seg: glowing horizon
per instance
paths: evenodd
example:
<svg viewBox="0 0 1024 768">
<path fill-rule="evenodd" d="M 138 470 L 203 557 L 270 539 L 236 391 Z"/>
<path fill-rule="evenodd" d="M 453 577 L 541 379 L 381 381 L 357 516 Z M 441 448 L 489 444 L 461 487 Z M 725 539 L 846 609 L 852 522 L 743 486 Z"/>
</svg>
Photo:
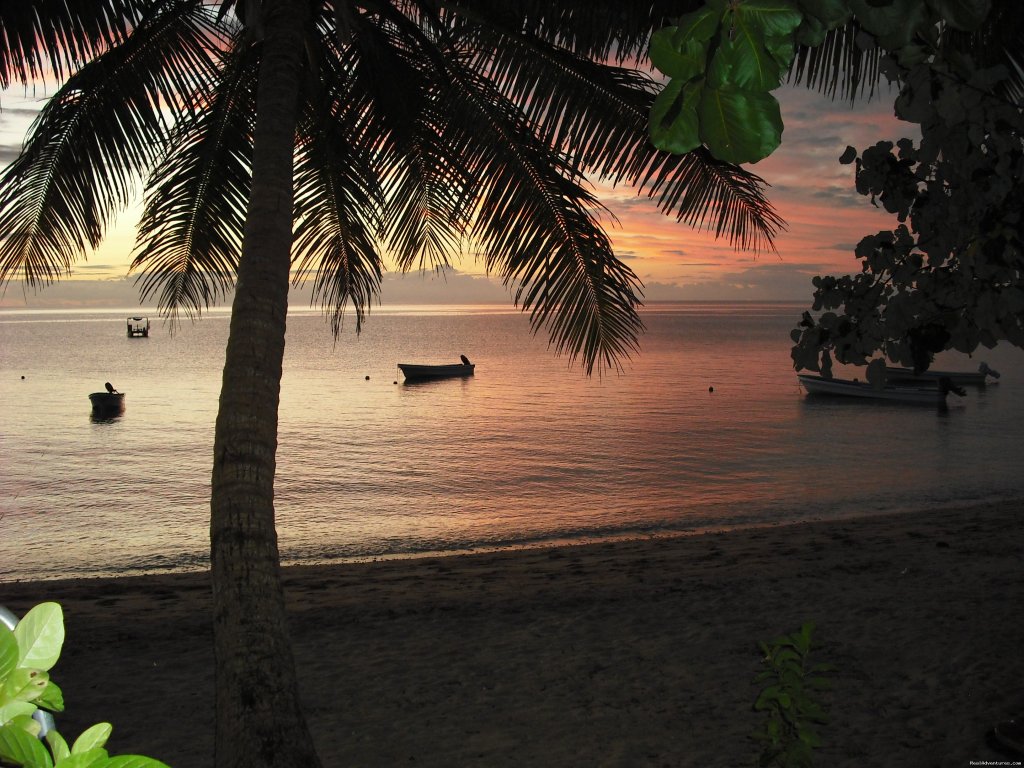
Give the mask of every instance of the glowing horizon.
<svg viewBox="0 0 1024 768">
<path fill-rule="evenodd" d="M 861 150 L 880 140 L 894 140 L 907 133 L 916 136 L 915 126 L 901 125 L 892 115 L 893 93 L 859 104 L 837 103 L 804 88 L 784 87 L 776 91 L 786 125 L 782 145 L 771 157 L 749 168 L 770 184 L 766 194 L 788 227 L 775 238 L 775 252 L 738 251 L 708 230 L 695 229 L 661 213 L 653 202 L 629 186 L 614 187 L 595 181 L 596 195 L 618 221 L 605 223 L 617 255 L 634 270 L 644 285 L 645 300 L 810 300 L 810 278 L 817 274 L 846 274 L 860 269 L 852 250 L 862 237 L 893 226 L 894 219 L 854 190 L 853 166 L 839 165 L 838 158 L 849 144 Z M 54 285 L 35 292 L 12 282 L 0 296 L 0 308 L 63 306 L 123 306 L 134 290 L 135 275 L 128 276 L 141 202 L 117 217 L 101 247 L 73 266 L 72 274 Z M 390 279 L 381 296 L 382 303 L 406 303 L 428 283 L 426 302 L 470 303 L 508 300 L 508 291 L 496 280 L 486 278 L 481 266 L 470 258 L 459 263 L 445 276 L 407 277 L 405 285 Z M 11 89 L 2 94 L 4 110 L 0 112 L 0 165 L 14 160 L 43 99 Z M 394 296 L 385 289 L 401 285 Z"/>
</svg>

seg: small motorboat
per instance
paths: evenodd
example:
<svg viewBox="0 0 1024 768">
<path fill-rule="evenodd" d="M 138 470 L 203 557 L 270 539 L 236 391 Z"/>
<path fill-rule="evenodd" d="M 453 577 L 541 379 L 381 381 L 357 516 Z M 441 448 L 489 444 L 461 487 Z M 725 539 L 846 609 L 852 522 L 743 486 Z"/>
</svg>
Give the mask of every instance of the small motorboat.
<svg viewBox="0 0 1024 768">
<path fill-rule="evenodd" d="M 995 381 L 1000 378 L 1000 373 L 982 362 L 977 371 L 947 371 L 929 370 L 917 373 L 911 368 L 885 367 L 886 382 L 901 386 L 912 384 L 925 385 L 930 382 L 934 383 L 944 378 L 956 386 L 963 386 L 986 387 L 990 378 Z"/>
<path fill-rule="evenodd" d="M 124 407 L 124 393 L 117 391 L 110 382 L 104 384 L 107 391 L 103 392 L 90 393 L 89 398 L 92 405 L 92 409 L 94 413 L 106 415 L 120 413 Z"/>
<path fill-rule="evenodd" d="M 461 364 L 419 364 L 399 363 L 398 366 L 407 380 L 420 380 L 469 376 L 474 375 L 475 365 L 471 363 L 465 355 L 461 355 Z"/>
<path fill-rule="evenodd" d="M 798 380 L 809 395 L 827 395 L 930 405 L 943 405 L 950 392 L 963 396 L 963 390 L 946 379 L 939 379 L 919 385 L 905 385 L 897 386 L 890 384 L 880 387 L 865 381 L 830 378 L 808 374 L 798 374 Z"/>
<path fill-rule="evenodd" d="M 127 336 L 130 338 L 148 338 L 150 330 L 150 322 L 148 318 L 143 316 L 135 316 L 127 318 Z"/>
</svg>

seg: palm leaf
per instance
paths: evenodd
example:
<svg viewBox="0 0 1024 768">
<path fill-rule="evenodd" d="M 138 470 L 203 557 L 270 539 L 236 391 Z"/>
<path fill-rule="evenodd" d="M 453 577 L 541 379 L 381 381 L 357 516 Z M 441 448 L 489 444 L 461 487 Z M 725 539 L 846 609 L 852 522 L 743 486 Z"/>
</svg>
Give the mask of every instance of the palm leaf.
<svg viewBox="0 0 1024 768">
<path fill-rule="evenodd" d="M 139 22 L 148 3 L 143 0 L 33 0 L 29 2 L 12 1 L 0 5 L 0 88 L 5 88 L 17 80 L 24 84 L 51 75 L 60 81 L 84 61 L 125 39 L 129 30 Z"/>
<path fill-rule="evenodd" d="M 325 77 L 324 82 L 337 84 L 333 93 L 324 94 L 311 82 L 299 127 L 300 143 L 295 172 L 296 229 L 293 249 L 294 283 L 299 285 L 315 273 L 313 298 L 330 313 L 335 336 L 340 332 L 345 309 L 350 302 L 355 312 L 358 331 L 374 297 L 379 294 L 383 260 L 375 237 L 382 227 L 384 198 L 372 160 L 382 138 L 372 111 L 372 100 L 356 78 Z M 346 66 L 343 60 L 327 58 L 324 63 L 328 70 Z M 342 50 L 340 55 L 351 56 L 352 50 Z"/>
<path fill-rule="evenodd" d="M 556 3 L 545 0 L 504 0 L 498 3 L 487 0 L 456 0 L 444 4 L 446 13 L 472 24 L 498 30 L 515 30 L 583 56 L 605 61 L 635 60 L 645 55 L 651 32 L 669 25 L 674 18 L 701 7 L 704 0 L 653 0 L 624 3 L 618 0 L 562 0 Z"/>
<path fill-rule="evenodd" d="M 790 71 L 790 80 L 797 84 L 803 83 L 833 98 L 839 97 L 852 101 L 865 95 L 871 96 L 884 77 L 879 66 L 886 52 L 879 47 L 865 47 L 862 40 L 858 44 L 858 36 L 863 34 L 855 19 L 845 25 L 830 31 L 821 45 L 812 48 L 799 46 Z M 1024 92 L 1024 72 L 1020 65 L 1024 58 L 1024 15 L 1017 0 L 994 0 L 989 14 L 981 28 L 973 32 L 959 31 L 947 25 L 941 32 L 940 48 L 968 54 L 981 66 L 1008 65 L 1010 77 L 1005 86 L 1007 96 L 1019 100 Z"/>
<path fill-rule="evenodd" d="M 580 356 L 587 371 L 615 366 L 636 347 L 636 337 L 642 327 L 636 309 L 640 288 L 638 278 L 616 257 L 597 219 L 604 211 L 594 197 L 582 187 L 580 174 L 560 153 L 536 139 L 527 120 L 505 100 L 488 79 L 469 70 L 452 70 L 452 96 L 446 104 L 446 141 L 461 148 L 460 155 L 479 185 L 475 191 L 479 207 L 473 231 L 483 244 L 487 271 L 499 273 L 506 286 L 515 287 L 516 302 L 530 311 L 534 331 L 546 326 L 557 349 L 575 359 Z"/>
<path fill-rule="evenodd" d="M 477 60 L 476 66 L 489 72 L 505 95 L 535 123 L 541 139 L 571 152 L 581 165 L 615 184 L 624 182 L 655 199 L 661 210 L 692 226 L 707 226 L 739 248 L 755 250 L 772 249 L 774 236 L 785 226 L 764 195 L 764 180 L 743 168 L 722 163 L 701 149 L 680 158 L 657 150 L 648 139 L 647 124 L 657 85 L 644 73 L 589 61 L 519 35 L 498 40 L 483 38 L 468 46 Z"/>
<path fill-rule="evenodd" d="M 258 48 L 246 48 L 237 39 L 219 77 L 191 119 L 181 121 L 170 143 L 168 154 L 150 179 L 131 270 L 142 272 L 137 280 L 143 300 L 158 294 L 158 308 L 174 320 L 181 311 L 193 318 L 226 294 L 234 284 L 251 181 L 251 148 L 256 82 L 259 64 Z"/>
<path fill-rule="evenodd" d="M 877 47 L 866 49 L 857 43 L 858 35 L 863 34 L 855 20 L 845 25 L 829 31 L 821 45 L 813 47 L 798 46 L 790 69 L 789 80 L 798 85 L 802 83 L 834 99 L 838 97 L 853 102 L 859 97 L 871 96 L 882 79 L 880 64 L 885 52 Z"/>
<path fill-rule="evenodd" d="M 160 107 L 175 104 L 180 93 L 209 75 L 208 41 L 211 32 L 200 2 L 191 0 L 160 5 L 160 12 L 142 21 L 128 41 L 91 61 L 69 79 L 42 110 L 21 156 L 5 172 L 0 182 L 0 231 L 6 235 L 0 246 L 0 282 L 22 277 L 30 286 L 46 285 L 69 271 L 74 258 L 99 244 L 113 214 L 132 200 L 139 174 L 155 162 L 169 130 Z"/>
</svg>

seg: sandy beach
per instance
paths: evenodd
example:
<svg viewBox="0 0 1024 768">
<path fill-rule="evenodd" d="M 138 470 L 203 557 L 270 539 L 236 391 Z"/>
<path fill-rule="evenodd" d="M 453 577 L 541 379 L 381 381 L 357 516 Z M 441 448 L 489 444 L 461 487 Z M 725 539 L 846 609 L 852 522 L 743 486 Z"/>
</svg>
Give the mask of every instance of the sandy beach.
<svg viewBox="0 0 1024 768">
<path fill-rule="evenodd" d="M 757 644 L 812 620 L 817 624 L 815 659 L 837 665 L 817 766 L 965 766 L 982 761 L 1016 761 L 992 748 L 985 735 L 996 721 L 1024 714 L 1024 502 L 739 530 L 701 535 L 511 552 L 286 569 L 285 580 L 303 697 L 326 766 L 755 766 L 759 747 L 749 736 L 764 717 L 752 710 L 760 661 Z M 3 584 L 0 602 L 20 614 L 43 599 L 62 603 L 69 638 L 54 674 L 69 707 L 57 724 L 68 737 L 100 719 L 114 723 L 111 752 L 151 754 L 177 768 L 212 767 L 212 648 L 207 574 Z"/>
</svg>

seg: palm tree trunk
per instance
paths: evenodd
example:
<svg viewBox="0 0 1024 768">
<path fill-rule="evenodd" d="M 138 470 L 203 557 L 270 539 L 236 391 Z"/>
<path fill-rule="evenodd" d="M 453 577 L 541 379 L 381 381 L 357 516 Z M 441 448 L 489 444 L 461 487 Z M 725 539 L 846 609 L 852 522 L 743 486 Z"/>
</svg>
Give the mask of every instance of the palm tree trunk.
<svg viewBox="0 0 1024 768">
<path fill-rule="evenodd" d="M 258 93 L 252 185 L 234 299 L 215 437 L 211 506 L 211 558 L 213 587 L 216 702 L 215 764 L 220 768 L 317 768 L 320 764 L 299 704 L 295 666 L 287 629 L 275 525 L 274 500 L 279 395 L 284 351 L 293 217 L 293 155 L 298 93 L 304 64 L 303 34 L 309 18 L 309 0 L 272 0 L 266 3 L 265 38 Z"/>
</svg>

